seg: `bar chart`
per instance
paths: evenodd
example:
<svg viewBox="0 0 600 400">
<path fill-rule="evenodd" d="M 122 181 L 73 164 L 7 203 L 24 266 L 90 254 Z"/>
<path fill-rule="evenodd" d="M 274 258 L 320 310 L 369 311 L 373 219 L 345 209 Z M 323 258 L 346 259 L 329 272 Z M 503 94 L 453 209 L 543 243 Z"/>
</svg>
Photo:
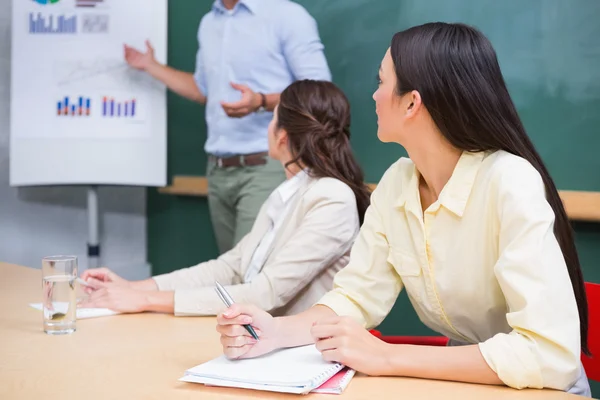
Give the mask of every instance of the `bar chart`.
<svg viewBox="0 0 600 400">
<path fill-rule="evenodd" d="M 109 29 L 109 25 L 110 19 L 108 14 L 87 13 L 81 15 L 81 21 L 80 28 L 82 33 L 100 34 L 104 33 L 108 33 Z"/>
<path fill-rule="evenodd" d="M 73 116 L 89 117 L 91 114 L 91 98 L 80 96 L 76 97 L 76 101 L 71 101 L 70 96 L 65 96 L 64 98 L 57 102 L 57 116 Z"/>
<path fill-rule="evenodd" d="M 40 13 L 29 13 L 29 33 L 34 34 L 75 34 L 77 31 L 77 16 L 75 15 L 70 16 L 62 15 L 54 15 L 44 16 Z"/>
<path fill-rule="evenodd" d="M 114 97 L 104 96 L 102 100 L 102 116 L 108 118 L 135 118 L 137 110 L 136 109 L 136 99 L 132 98 L 124 101 L 116 101 Z"/>
</svg>

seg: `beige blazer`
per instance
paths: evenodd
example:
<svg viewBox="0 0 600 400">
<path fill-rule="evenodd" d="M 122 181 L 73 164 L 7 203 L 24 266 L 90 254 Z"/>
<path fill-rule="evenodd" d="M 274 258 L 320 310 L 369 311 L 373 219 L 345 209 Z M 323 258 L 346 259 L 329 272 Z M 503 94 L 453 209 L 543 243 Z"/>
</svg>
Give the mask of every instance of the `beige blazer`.
<svg viewBox="0 0 600 400">
<path fill-rule="evenodd" d="M 269 227 L 269 217 L 264 203 L 250 232 L 232 249 L 216 259 L 170 273 L 153 277 L 159 290 L 174 291 L 174 311 L 177 316 L 215 315 L 226 308 L 215 291 L 215 279 L 224 285 L 236 303 L 251 303 L 275 315 L 291 315 L 305 310 L 318 301 L 327 291 L 331 290 L 334 275 L 348 263 L 350 250 L 359 230 L 359 220 L 355 195 L 351 189 L 339 180 L 331 178 L 308 178 L 300 189 L 292 204 L 267 253 L 262 269 L 250 282 L 244 282 L 244 276 L 256 248 Z"/>
</svg>

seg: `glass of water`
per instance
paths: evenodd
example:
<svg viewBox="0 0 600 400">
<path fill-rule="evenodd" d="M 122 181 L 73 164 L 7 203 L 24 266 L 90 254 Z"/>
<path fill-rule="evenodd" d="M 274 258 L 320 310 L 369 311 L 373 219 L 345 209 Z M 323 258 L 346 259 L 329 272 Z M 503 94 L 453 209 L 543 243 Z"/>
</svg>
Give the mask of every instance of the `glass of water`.
<svg viewBox="0 0 600 400">
<path fill-rule="evenodd" d="M 78 275 L 77 256 L 50 256 L 42 259 L 43 293 L 42 305 L 43 303 L 44 333 L 56 335 L 73 333 L 76 329 L 76 279 Z"/>
</svg>

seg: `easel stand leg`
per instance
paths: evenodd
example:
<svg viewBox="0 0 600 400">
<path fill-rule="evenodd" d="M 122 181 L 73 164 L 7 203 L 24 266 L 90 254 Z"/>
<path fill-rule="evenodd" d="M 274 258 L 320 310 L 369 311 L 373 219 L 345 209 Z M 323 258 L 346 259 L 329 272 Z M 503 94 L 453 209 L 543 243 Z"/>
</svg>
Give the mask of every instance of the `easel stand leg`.
<svg viewBox="0 0 600 400">
<path fill-rule="evenodd" d="M 87 194 L 88 220 L 88 242 L 87 246 L 88 268 L 97 268 L 99 265 L 100 250 L 99 235 L 99 219 L 98 196 L 98 188 L 95 184 L 89 187 Z"/>
</svg>

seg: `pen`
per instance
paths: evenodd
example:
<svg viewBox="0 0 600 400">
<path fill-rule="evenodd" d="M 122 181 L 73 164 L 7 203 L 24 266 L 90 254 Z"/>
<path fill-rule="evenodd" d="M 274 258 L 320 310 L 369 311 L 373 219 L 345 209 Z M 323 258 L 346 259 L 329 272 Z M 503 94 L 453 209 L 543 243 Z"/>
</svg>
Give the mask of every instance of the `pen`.
<svg viewBox="0 0 600 400">
<path fill-rule="evenodd" d="M 226 306 L 229 307 L 235 303 L 229 294 L 225 289 L 219 282 L 215 281 L 216 286 L 215 289 L 217 293 Z M 252 336 L 255 340 L 259 340 L 258 336 L 251 325 L 245 323 L 244 327 Z"/>
</svg>

